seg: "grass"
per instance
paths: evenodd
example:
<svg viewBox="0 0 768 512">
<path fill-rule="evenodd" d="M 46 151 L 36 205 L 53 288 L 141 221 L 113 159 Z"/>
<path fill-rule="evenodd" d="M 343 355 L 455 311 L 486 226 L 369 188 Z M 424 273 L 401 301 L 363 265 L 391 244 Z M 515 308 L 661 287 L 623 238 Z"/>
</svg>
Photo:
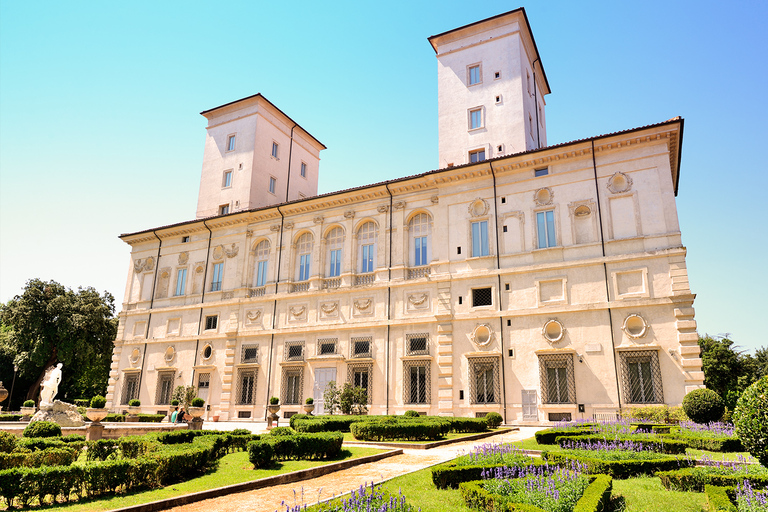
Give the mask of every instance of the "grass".
<svg viewBox="0 0 768 512">
<path fill-rule="evenodd" d="M 626 512 L 701 512 L 704 508 L 706 502 L 705 493 L 669 491 L 662 486 L 659 477 L 640 477 L 623 480 L 613 479 L 613 502 L 617 509 Z"/>
<path fill-rule="evenodd" d="M 459 439 L 470 436 L 481 434 L 486 432 L 471 432 L 469 433 L 448 433 L 443 438 L 433 441 L 428 440 L 416 441 L 390 440 L 380 442 L 386 443 L 396 443 L 405 445 L 420 444 L 425 444 L 439 441 L 455 439 Z M 355 439 L 351 432 L 344 432 L 344 443 L 356 443 L 365 442 L 376 443 L 376 441 L 363 441 Z M 497 429 L 489 429 L 488 432 L 493 432 Z"/>
<path fill-rule="evenodd" d="M 458 490 L 437 490 L 432 481 L 430 467 L 409 474 L 389 480 L 382 485 L 383 489 L 397 495 L 401 489 L 408 503 L 421 509 L 421 512 L 467 512 L 468 510 Z"/>
<path fill-rule="evenodd" d="M 101 511 L 131 506 L 193 493 L 285 473 L 324 465 L 329 463 L 376 454 L 385 451 L 377 449 L 364 447 L 349 447 L 343 449 L 340 457 L 327 461 L 285 461 L 277 463 L 273 468 L 268 469 L 254 470 L 252 464 L 248 461 L 248 452 L 238 452 L 226 455 L 221 459 L 217 467 L 198 477 L 187 481 L 169 485 L 162 488 L 145 491 L 112 496 L 94 500 L 85 500 L 69 504 L 61 504 L 54 507 L 48 506 L 43 508 L 76 512 Z"/>
</svg>

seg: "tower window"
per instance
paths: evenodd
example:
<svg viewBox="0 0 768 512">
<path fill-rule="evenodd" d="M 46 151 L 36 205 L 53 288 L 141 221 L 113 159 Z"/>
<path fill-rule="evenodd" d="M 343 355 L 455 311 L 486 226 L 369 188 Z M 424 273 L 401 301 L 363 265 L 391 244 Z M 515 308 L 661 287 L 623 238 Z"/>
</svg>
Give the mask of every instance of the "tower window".
<svg viewBox="0 0 768 512">
<path fill-rule="evenodd" d="M 227 188 L 232 186 L 232 172 L 233 171 L 229 170 L 224 172 L 223 176 L 222 185 L 223 188 Z"/>
<path fill-rule="evenodd" d="M 480 64 L 476 64 L 468 66 L 468 85 L 473 85 L 478 84 L 482 82 L 481 72 L 481 68 Z"/>
<path fill-rule="evenodd" d="M 277 159 L 278 158 L 278 154 L 279 146 L 276 142 L 273 142 L 272 147 L 271 156 Z"/>
<path fill-rule="evenodd" d="M 535 175 L 535 177 L 539 177 L 543 176 L 548 175 L 548 168 L 544 168 L 542 169 L 537 169 L 534 171 Z"/>
<path fill-rule="evenodd" d="M 235 149 L 235 145 L 236 137 L 235 135 L 230 135 L 228 136 L 227 147 L 227 151 L 232 151 Z"/>
<path fill-rule="evenodd" d="M 485 153 L 485 149 L 478 149 L 480 150 L 470 151 L 469 154 L 470 163 L 475 163 L 483 161 L 486 159 Z"/>
<path fill-rule="evenodd" d="M 501 77 L 501 73 L 500 71 L 496 71 L 495 73 L 494 71 L 494 79 L 500 79 Z"/>
<path fill-rule="evenodd" d="M 482 108 L 471 109 L 469 113 L 470 115 L 470 130 L 475 129 L 481 128 L 483 126 L 482 117 Z"/>
<path fill-rule="evenodd" d="M 306 177 L 307 165 L 306 163 L 302 162 L 301 165 L 300 169 L 300 173 L 302 177 Z"/>
<path fill-rule="evenodd" d="M 229 213 L 229 206 L 228 204 L 226 205 L 221 205 L 219 208 L 219 215 L 225 215 Z"/>
<path fill-rule="evenodd" d="M 270 177 L 269 182 L 269 192 L 273 194 L 275 194 L 276 183 L 276 179 L 274 177 Z"/>
</svg>

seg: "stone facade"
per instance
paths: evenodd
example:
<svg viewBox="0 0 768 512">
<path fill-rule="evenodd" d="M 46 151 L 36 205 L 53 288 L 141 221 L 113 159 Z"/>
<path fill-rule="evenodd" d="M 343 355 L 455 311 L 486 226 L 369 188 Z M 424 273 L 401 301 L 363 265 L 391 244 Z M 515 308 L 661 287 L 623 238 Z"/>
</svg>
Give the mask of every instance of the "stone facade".
<svg viewBox="0 0 768 512">
<path fill-rule="evenodd" d="M 685 393 L 703 385 L 693 310 L 675 201 L 683 124 L 680 119 L 546 148 L 545 136 L 524 143 L 527 150 L 469 164 L 448 154 L 442 117 L 453 110 L 441 97 L 451 91 L 441 87 L 440 154 L 452 167 L 369 186 L 297 200 L 291 187 L 289 201 L 120 236 L 133 250 L 107 395 L 109 408 L 122 410 L 130 398 L 140 398 L 144 412 L 166 411 L 172 388 L 194 384 L 210 406 L 209 417 L 264 419 L 269 396 L 280 396 L 283 414 L 299 413 L 306 397 L 313 396 L 321 414 L 324 384 L 331 380 L 368 387 L 371 414 L 401 414 L 409 408 L 431 414 L 473 416 L 496 410 L 509 422 L 536 424 L 564 418 L 610 418 L 622 407 L 644 404 L 680 404 Z M 441 60 L 442 44 L 511 26 L 518 51 L 536 49 L 522 9 L 430 38 Z M 500 65 L 496 45 L 474 44 L 469 49 L 485 48 L 489 55 L 467 54 L 464 67 L 479 60 L 519 85 L 532 57 L 510 59 L 513 69 Z M 490 147 L 503 139 L 517 149 L 530 131 L 526 121 L 509 131 L 498 117 L 481 136 Z M 461 124 L 450 151 L 463 158 L 478 144 Z M 228 164 L 205 163 L 203 174 L 218 175 Z M 450 58 L 459 63 L 462 52 L 455 50 Z M 541 69 L 539 87 L 548 89 Z"/>
</svg>

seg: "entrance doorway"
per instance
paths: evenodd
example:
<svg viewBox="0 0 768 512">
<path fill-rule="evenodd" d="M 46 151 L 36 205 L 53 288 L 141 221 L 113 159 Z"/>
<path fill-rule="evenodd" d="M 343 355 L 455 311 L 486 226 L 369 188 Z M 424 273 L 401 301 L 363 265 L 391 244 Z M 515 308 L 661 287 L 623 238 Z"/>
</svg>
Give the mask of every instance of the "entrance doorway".
<svg viewBox="0 0 768 512">
<path fill-rule="evenodd" d="M 328 383 L 332 381 L 336 381 L 336 368 L 315 368 L 315 380 L 313 394 L 314 403 L 315 405 L 314 414 L 318 415 L 325 414 L 326 412 L 323 400 L 323 394 Z"/>
</svg>

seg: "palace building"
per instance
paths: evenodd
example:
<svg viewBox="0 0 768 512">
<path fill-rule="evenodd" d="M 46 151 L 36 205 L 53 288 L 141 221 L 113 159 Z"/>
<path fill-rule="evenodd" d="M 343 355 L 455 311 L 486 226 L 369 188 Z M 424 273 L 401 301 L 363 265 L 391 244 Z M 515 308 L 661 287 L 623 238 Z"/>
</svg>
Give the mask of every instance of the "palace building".
<svg viewBox="0 0 768 512">
<path fill-rule="evenodd" d="M 432 415 L 479 416 L 496 411 L 509 423 L 535 424 L 566 419 L 613 419 L 622 408 L 652 404 L 679 405 L 688 391 L 704 386 L 693 305 L 676 207 L 683 127 L 680 117 L 644 127 L 547 146 L 545 114 L 549 84 L 523 8 L 430 37 L 438 66 L 439 170 L 317 196 L 320 153 L 326 146 L 260 94 L 201 112 L 208 122 L 196 219 L 120 236 L 131 248 L 131 260 L 107 393 L 108 407 L 122 411 L 133 397 L 141 400 L 143 412 L 167 412 L 174 387 L 193 385 L 208 406 L 207 418 L 263 420 L 270 396 L 279 396 L 285 418 L 300 411 L 307 396 L 315 398 L 315 414 L 325 412 L 321 397 L 328 381 L 367 387 L 371 414 L 401 414 L 410 409 Z"/>
</svg>

